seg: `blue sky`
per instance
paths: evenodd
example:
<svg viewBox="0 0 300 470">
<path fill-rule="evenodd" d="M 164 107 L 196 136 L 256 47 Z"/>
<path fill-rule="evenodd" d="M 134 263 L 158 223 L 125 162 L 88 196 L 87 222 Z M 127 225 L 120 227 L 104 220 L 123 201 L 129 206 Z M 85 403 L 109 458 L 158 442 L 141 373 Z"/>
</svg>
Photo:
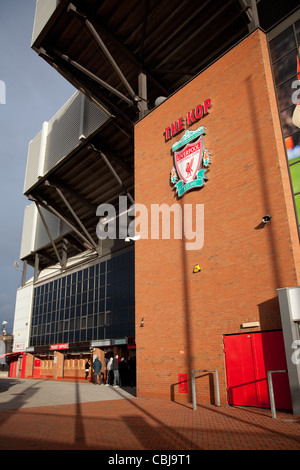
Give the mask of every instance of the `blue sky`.
<svg viewBox="0 0 300 470">
<path fill-rule="evenodd" d="M 6 94 L 5 104 L 0 104 L 0 194 L 1 198 L 0 211 L 1 218 L 0 229 L 0 328 L 3 320 L 8 321 L 7 332 L 12 332 L 15 306 L 16 292 L 21 283 L 21 275 L 22 261 L 19 270 L 14 269 L 14 261 L 19 260 L 24 208 L 30 203 L 23 194 L 23 189 L 28 147 L 29 141 L 35 137 L 41 129 L 43 122 L 49 120 L 69 98 L 76 90 L 50 66 L 31 49 L 31 42 L 36 0 L 0 0 L 0 84 L 4 81 Z M 0 88 L 0 102 L 3 100 Z"/>
</svg>

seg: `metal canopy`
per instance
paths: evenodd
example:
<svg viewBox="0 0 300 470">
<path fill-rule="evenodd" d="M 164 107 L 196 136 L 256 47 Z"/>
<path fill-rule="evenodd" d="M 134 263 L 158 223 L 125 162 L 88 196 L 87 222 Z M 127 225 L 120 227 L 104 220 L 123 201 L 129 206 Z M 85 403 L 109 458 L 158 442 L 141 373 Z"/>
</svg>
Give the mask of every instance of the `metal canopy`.
<svg viewBox="0 0 300 470">
<path fill-rule="evenodd" d="M 258 26 L 268 29 L 297 8 L 298 1 L 275 2 L 270 0 L 206 0 L 199 1 L 185 0 L 61 0 L 47 23 L 40 28 L 40 32 L 33 42 L 32 47 L 37 53 L 105 112 L 110 119 L 104 129 L 74 155 L 64 161 L 47 180 L 41 180 L 27 196 L 41 206 L 57 212 L 75 228 L 70 234 L 57 242 L 55 247 L 49 239 L 49 245 L 39 252 L 39 266 L 43 267 L 62 259 L 62 254 L 68 245 L 68 255 L 71 256 L 86 247 L 86 242 L 91 246 L 98 243 L 96 236 L 96 207 L 103 202 L 117 202 L 118 196 L 129 192 L 134 198 L 134 153 L 133 132 L 134 124 L 155 106 L 155 100 L 160 96 L 168 97 L 204 69 Z M 32 254 L 26 261 L 33 266 L 37 264 L 36 253 Z M 272 9 L 272 22 L 269 14 Z"/>
</svg>

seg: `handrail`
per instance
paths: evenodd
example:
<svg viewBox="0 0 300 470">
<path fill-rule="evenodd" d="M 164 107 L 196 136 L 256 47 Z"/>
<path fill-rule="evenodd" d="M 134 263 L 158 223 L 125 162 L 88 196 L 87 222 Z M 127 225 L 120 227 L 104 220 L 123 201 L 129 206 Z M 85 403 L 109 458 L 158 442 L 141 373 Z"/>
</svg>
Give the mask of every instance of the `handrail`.
<svg viewBox="0 0 300 470">
<path fill-rule="evenodd" d="M 272 371 L 267 371 L 268 382 L 268 386 L 270 401 L 271 404 L 272 418 L 276 419 L 276 411 L 274 395 L 272 379 L 272 373 L 278 373 L 289 372 L 286 370 L 274 370 Z"/>
<path fill-rule="evenodd" d="M 216 406 L 220 406 L 220 396 L 219 387 L 218 372 L 215 368 L 211 370 L 193 370 L 191 371 L 192 381 L 192 394 L 193 406 L 193 410 L 197 410 L 196 398 L 196 394 L 195 377 L 195 373 L 210 372 L 214 372 L 215 376 L 216 396 Z"/>
</svg>

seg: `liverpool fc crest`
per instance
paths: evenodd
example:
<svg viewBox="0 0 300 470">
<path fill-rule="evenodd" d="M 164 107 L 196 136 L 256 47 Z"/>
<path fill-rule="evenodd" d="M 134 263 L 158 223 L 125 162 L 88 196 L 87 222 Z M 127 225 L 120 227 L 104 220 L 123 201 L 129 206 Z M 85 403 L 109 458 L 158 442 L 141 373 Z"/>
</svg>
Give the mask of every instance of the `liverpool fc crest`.
<svg viewBox="0 0 300 470">
<path fill-rule="evenodd" d="M 172 150 L 174 154 L 174 166 L 171 171 L 171 182 L 174 186 L 179 197 L 183 196 L 189 190 L 203 187 L 207 178 L 205 176 L 206 171 L 211 161 L 209 150 L 204 148 L 204 135 L 206 132 L 205 126 L 201 126 L 197 130 L 193 131 L 187 130 L 181 139 L 172 146 Z"/>
</svg>

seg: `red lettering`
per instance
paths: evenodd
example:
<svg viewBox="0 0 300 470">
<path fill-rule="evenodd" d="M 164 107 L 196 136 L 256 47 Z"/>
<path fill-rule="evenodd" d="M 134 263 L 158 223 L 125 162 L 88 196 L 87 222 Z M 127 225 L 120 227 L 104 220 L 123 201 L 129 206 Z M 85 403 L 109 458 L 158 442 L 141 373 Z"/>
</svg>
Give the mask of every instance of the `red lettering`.
<svg viewBox="0 0 300 470">
<path fill-rule="evenodd" d="M 204 115 L 206 115 L 209 111 L 210 107 L 212 106 L 212 102 L 211 99 L 208 99 L 204 101 L 204 106 L 203 104 L 204 111 Z"/>
<path fill-rule="evenodd" d="M 182 116 L 178 121 L 178 130 L 179 132 L 183 130 L 184 130 L 184 120 Z"/>
<path fill-rule="evenodd" d="M 171 136 L 173 136 L 177 134 L 178 130 L 177 121 L 175 123 L 171 124 Z"/>
<path fill-rule="evenodd" d="M 195 110 L 195 115 L 196 119 L 200 119 L 202 117 L 203 113 L 203 109 L 202 105 L 198 105 Z"/>
<path fill-rule="evenodd" d="M 166 128 L 165 131 L 164 130 L 166 140 L 169 140 L 170 138 L 170 128 L 171 130 L 170 126 Z"/>
<path fill-rule="evenodd" d="M 187 118 L 187 124 L 188 126 L 192 124 L 194 122 L 195 122 L 194 110 L 193 110 L 189 112 L 188 111 Z"/>
</svg>

